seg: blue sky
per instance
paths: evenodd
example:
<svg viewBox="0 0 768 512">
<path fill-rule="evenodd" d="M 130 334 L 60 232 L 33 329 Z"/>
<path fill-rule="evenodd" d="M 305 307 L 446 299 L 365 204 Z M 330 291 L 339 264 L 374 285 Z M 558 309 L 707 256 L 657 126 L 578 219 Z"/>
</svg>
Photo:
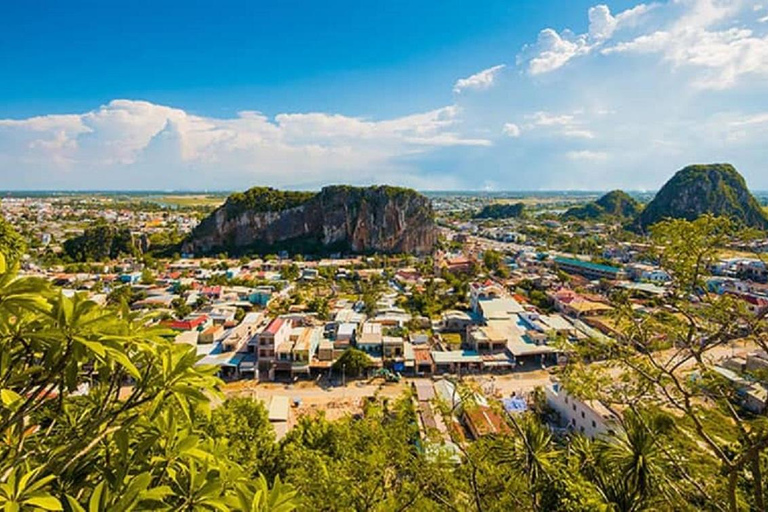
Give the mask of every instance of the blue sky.
<svg viewBox="0 0 768 512">
<path fill-rule="evenodd" d="M 397 183 L 425 189 L 655 189 L 678 168 L 693 162 L 732 161 L 754 188 L 768 188 L 768 158 L 768 3 L 737 0 L 672 0 L 653 3 L 560 1 L 322 2 L 296 1 L 266 2 L 84 2 L 31 0 L 0 5 L 0 175 L 6 188 L 240 189 L 259 184 L 306 189 L 328 183 Z"/>
</svg>

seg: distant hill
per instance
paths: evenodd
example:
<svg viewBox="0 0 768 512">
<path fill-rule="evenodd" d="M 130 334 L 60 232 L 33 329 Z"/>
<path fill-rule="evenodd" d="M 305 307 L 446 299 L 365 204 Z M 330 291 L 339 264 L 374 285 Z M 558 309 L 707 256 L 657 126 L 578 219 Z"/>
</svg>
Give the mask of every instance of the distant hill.
<svg viewBox="0 0 768 512">
<path fill-rule="evenodd" d="M 690 165 L 679 171 L 665 184 L 655 197 L 637 217 L 632 224 L 633 229 L 644 232 L 650 226 L 666 218 L 676 218 L 693 220 L 706 213 L 728 217 L 745 226 L 762 229 L 768 228 L 768 218 L 758 202 L 750 192 L 744 179 L 731 164 L 709 164 L 707 165 Z"/>
<path fill-rule="evenodd" d="M 597 200 L 589 203 L 571 208 L 564 213 L 562 217 L 565 219 L 586 220 L 623 220 L 634 219 L 642 209 L 642 205 L 623 191 L 619 190 L 614 190 L 604 195 Z"/>
<path fill-rule="evenodd" d="M 495 203 L 484 206 L 475 216 L 475 218 L 482 219 L 494 219 L 517 218 L 521 217 L 524 213 L 525 207 L 524 203 L 520 202 L 515 203 Z"/>
<path fill-rule="evenodd" d="M 437 240 L 437 232 L 430 200 L 412 189 L 387 186 L 360 187 L 342 186 L 328 186 L 317 192 L 294 192 L 262 187 L 253 188 L 243 193 L 232 194 L 225 203 L 199 224 L 182 244 L 182 252 L 200 254 L 224 251 L 234 254 L 250 252 L 267 253 L 281 250 L 314 254 L 332 252 L 373 253 L 429 253 Z"/>
<path fill-rule="evenodd" d="M 64 252 L 73 260 L 78 262 L 99 261 L 107 259 L 113 259 L 123 256 L 136 256 L 147 250 L 149 245 L 148 240 L 143 236 L 134 236 L 129 229 L 106 223 L 102 221 L 87 227 L 81 235 L 66 240 L 63 245 Z"/>
</svg>

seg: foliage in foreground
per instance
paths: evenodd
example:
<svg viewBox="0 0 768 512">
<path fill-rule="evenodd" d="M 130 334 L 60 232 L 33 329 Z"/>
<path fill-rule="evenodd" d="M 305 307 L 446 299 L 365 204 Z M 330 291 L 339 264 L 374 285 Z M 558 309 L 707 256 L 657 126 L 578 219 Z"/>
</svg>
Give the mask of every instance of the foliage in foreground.
<svg viewBox="0 0 768 512">
<path fill-rule="evenodd" d="M 124 309 L 105 309 L 79 294 L 69 297 L 39 278 L 16 277 L 17 241 L 0 240 L 4 271 L 0 277 L 0 505 L 5 510 L 124 510 L 147 509 L 176 510 L 291 510 L 295 507 L 294 492 L 276 479 L 271 490 L 265 479 L 247 472 L 227 456 L 226 442 L 210 430 L 210 397 L 218 395 L 220 382 L 214 375 L 214 369 L 195 365 L 198 358 L 193 347 L 174 344 L 166 331 L 148 326 L 148 321 Z"/>
</svg>

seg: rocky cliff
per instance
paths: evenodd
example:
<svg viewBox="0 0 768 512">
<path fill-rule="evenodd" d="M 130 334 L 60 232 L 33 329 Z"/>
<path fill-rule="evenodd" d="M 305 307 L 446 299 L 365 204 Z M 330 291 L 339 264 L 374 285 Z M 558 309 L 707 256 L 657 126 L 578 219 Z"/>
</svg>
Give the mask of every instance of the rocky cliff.
<svg viewBox="0 0 768 512">
<path fill-rule="evenodd" d="M 708 165 L 691 165 L 677 172 L 662 188 L 631 225 L 637 230 L 644 231 L 650 226 L 666 218 L 679 218 L 693 220 L 706 213 L 728 217 L 745 226 L 763 229 L 768 228 L 768 219 L 757 201 L 747 187 L 745 180 L 731 164 L 710 164 Z"/>
<path fill-rule="evenodd" d="M 230 196 L 225 203 L 199 224 L 182 245 L 182 252 L 200 254 L 224 251 L 234 254 L 251 252 L 264 253 L 285 249 L 291 252 L 314 253 L 340 252 L 369 253 L 375 252 L 424 254 L 431 251 L 437 239 L 437 232 L 430 202 L 426 197 L 410 189 L 386 186 L 362 188 L 346 186 L 329 186 L 316 193 L 279 191 L 271 188 L 257 188 Z"/>
</svg>

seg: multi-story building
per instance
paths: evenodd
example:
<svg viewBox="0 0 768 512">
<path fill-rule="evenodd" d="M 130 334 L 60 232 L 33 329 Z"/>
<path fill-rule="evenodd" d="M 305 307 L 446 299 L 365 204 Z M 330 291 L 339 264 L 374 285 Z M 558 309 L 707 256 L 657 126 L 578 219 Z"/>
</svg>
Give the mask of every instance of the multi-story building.
<svg viewBox="0 0 768 512">
<path fill-rule="evenodd" d="M 276 349 L 289 340 L 292 326 L 290 322 L 283 318 L 278 317 L 272 320 L 265 329 L 256 336 L 257 342 L 257 360 L 260 371 L 270 371 L 276 357 Z"/>
<path fill-rule="evenodd" d="M 582 434 L 593 439 L 600 436 L 609 434 L 618 428 L 618 415 L 602 403 L 595 400 L 583 401 L 569 394 L 557 382 L 545 387 L 545 391 L 548 405 L 558 412 L 562 421 L 569 430 Z"/>
</svg>

